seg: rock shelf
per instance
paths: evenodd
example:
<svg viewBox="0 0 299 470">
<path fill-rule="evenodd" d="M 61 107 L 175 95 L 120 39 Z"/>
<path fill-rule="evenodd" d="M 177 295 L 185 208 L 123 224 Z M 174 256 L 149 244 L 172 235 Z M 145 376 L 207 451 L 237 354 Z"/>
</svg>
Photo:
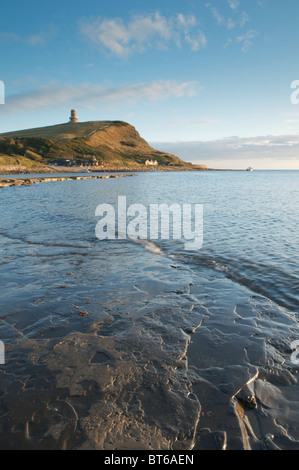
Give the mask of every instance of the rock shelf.
<svg viewBox="0 0 299 470">
<path fill-rule="evenodd" d="M 99 175 L 77 176 L 51 177 L 45 177 L 23 178 L 10 178 L 0 179 L 0 188 L 19 186 L 30 186 L 33 184 L 48 182 L 69 181 L 79 180 L 94 179 L 104 179 L 126 177 L 131 177 L 136 175 L 134 174 L 117 174 L 109 175 Z"/>
</svg>

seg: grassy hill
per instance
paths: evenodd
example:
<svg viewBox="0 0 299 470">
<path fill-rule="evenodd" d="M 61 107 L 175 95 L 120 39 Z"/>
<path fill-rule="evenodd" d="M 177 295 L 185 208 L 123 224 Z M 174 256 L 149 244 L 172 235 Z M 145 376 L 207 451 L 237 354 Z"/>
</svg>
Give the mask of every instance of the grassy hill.
<svg viewBox="0 0 299 470">
<path fill-rule="evenodd" d="M 18 165 L 23 168 L 28 169 L 36 168 L 40 169 L 58 160 L 74 159 L 78 162 L 94 157 L 102 167 L 127 169 L 145 167 L 144 162 L 148 159 L 156 160 L 161 167 L 173 166 L 181 168 L 191 166 L 175 156 L 152 148 L 139 134 L 134 127 L 123 121 L 92 121 L 83 123 L 69 123 L 39 128 L 18 131 L 0 134 L 0 168 Z"/>
</svg>

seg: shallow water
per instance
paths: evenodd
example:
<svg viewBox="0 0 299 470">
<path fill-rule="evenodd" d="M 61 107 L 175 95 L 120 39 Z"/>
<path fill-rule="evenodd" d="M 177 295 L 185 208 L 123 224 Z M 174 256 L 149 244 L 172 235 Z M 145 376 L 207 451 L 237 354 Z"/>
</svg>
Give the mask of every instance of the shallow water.
<svg viewBox="0 0 299 470">
<path fill-rule="evenodd" d="M 1 367 L 0 448 L 157 449 L 238 449 L 299 448 L 297 366 L 291 362 L 292 342 L 299 339 L 298 322 L 299 253 L 298 248 L 299 172 L 259 172 L 140 173 L 134 178 L 56 182 L 25 187 L 6 188 L 1 191 L 0 262 L 1 288 L 0 337 L 6 347 L 6 364 Z M 204 204 L 204 246 L 197 252 L 185 251 L 183 242 L 178 240 L 98 240 L 95 235 L 95 209 L 101 202 L 116 205 L 119 195 L 126 196 L 128 204 L 183 203 Z"/>
</svg>

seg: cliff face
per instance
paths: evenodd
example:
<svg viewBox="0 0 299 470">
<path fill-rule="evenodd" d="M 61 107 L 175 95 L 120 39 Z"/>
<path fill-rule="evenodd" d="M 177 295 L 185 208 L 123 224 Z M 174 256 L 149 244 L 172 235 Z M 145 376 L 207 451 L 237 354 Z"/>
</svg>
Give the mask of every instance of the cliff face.
<svg viewBox="0 0 299 470">
<path fill-rule="evenodd" d="M 84 123 L 72 123 L 0 134 L 0 166 L 9 157 L 15 161 L 21 158 L 23 162 L 27 159 L 39 165 L 46 165 L 58 159 L 62 160 L 73 159 L 78 161 L 93 157 L 100 164 L 119 167 L 144 165 L 145 159 L 155 160 L 162 166 L 172 165 L 179 166 L 187 166 L 184 162 L 174 155 L 153 149 L 139 134 L 134 127 L 127 123 L 119 121 L 93 121 Z"/>
</svg>

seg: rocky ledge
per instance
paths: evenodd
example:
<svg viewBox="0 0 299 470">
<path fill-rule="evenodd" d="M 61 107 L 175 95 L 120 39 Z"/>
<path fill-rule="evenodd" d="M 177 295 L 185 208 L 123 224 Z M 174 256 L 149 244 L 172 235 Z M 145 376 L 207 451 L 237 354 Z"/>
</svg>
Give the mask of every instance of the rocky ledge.
<svg viewBox="0 0 299 470">
<path fill-rule="evenodd" d="M 31 186 L 32 184 L 36 184 L 46 182 L 69 181 L 77 180 L 94 179 L 102 179 L 113 178 L 128 177 L 135 176 L 135 174 L 116 174 L 112 175 L 100 175 L 78 176 L 56 177 L 45 177 L 23 178 L 10 178 L 0 179 L 0 188 L 18 186 Z"/>
</svg>

